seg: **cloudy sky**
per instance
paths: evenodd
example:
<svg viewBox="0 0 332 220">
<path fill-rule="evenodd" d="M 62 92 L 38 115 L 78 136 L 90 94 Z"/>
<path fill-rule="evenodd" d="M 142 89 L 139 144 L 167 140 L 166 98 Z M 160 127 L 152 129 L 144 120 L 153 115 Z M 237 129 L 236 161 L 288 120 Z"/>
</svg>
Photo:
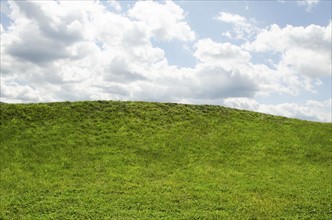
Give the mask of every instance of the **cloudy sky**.
<svg viewBox="0 0 332 220">
<path fill-rule="evenodd" d="M 331 1 L 318 0 L 294 1 L 127 1 L 62 1 L 1 1 L 1 102 L 18 103 L 88 100 L 131 100 L 220 105 L 316 121 L 331 121 Z"/>
</svg>

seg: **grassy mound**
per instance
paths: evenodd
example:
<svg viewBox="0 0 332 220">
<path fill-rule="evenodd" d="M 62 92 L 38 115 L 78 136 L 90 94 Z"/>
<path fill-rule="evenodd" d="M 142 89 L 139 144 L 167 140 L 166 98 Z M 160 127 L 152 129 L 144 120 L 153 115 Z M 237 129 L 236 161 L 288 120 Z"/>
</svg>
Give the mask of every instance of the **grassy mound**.
<svg viewBox="0 0 332 220">
<path fill-rule="evenodd" d="M 0 162 L 1 172 L 0 195 L 0 219 L 261 219 L 331 219 L 332 177 L 331 167 L 332 157 L 332 123 L 316 123 L 215 106 L 205 106 L 134 102 L 114 102 L 98 101 L 90 102 L 35 104 L 1 104 L 1 137 Z"/>
</svg>

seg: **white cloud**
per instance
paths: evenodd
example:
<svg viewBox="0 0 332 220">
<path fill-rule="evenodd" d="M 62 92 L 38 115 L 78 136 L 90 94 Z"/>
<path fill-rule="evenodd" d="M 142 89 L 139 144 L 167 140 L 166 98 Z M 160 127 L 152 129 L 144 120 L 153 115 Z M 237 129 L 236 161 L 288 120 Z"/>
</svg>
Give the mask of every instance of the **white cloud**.
<svg viewBox="0 0 332 220">
<path fill-rule="evenodd" d="M 245 44 L 243 47 L 251 51 L 264 52 L 277 52 L 281 54 L 281 58 L 278 68 L 292 72 L 296 74 L 313 78 L 328 76 L 331 74 L 331 35 L 332 27 L 331 22 L 325 28 L 317 25 L 310 25 L 306 27 L 294 27 L 289 25 L 284 28 L 281 28 L 275 24 L 261 31 L 254 42 Z"/>
<path fill-rule="evenodd" d="M 218 14 L 218 16 L 214 18 L 222 22 L 228 23 L 233 25 L 234 27 L 233 31 L 234 33 L 232 34 L 229 32 L 222 33 L 222 35 L 227 37 L 230 38 L 234 36 L 234 37 L 238 39 L 247 40 L 251 39 L 255 35 L 258 30 L 259 29 L 255 27 L 255 21 L 252 19 L 249 20 L 244 17 L 237 14 L 233 14 L 228 12 L 223 12 L 223 11 Z"/>
<path fill-rule="evenodd" d="M 103 5 L 96 1 L 73 2 L 37 1 L 39 2 L 9 2 L 11 10 L 10 15 L 13 23 L 7 31 L 1 31 L 1 37 L 2 95 L 2 100 L 8 102 L 35 102 L 46 101 L 99 99 L 144 100 L 156 99 L 161 100 L 179 100 L 174 91 L 180 91 L 179 97 L 190 96 L 191 92 L 181 89 L 182 83 L 189 91 L 192 87 L 185 83 L 193 79 L 175 67 L 169 66 L 163 50 L 152 45 L 151 40 L 155 37 L 161 40 L 173 40 L 190 41 L 195 38 L 195 34 L 185 22 L 184 10 L 172 2 L 166 2 L 162 4 L 155 2 L 137 2 L 129 12 L 130 16 L 123 15 L 108 11 Z M 167 17 L 160 16 L 158 20 L 142 17 L 145 7 L 150 8 Z M 155 20 L 155 26 L 149 26 Z M 179 75 L 169 75 L 175 72 Z"/>
<path fill-rule="evenodd" d="M 222 66 L 206 64 L 197 65 L 196 70 L 197 72 L 195 77 L 198 82 L 197 87 L 192 89 L 192 93 L 196 95 L 192 98 L 205 99 L 218 99 L 228 97 L 252 97 L 258 89 L 258 85 L 256 81 L 251 77 L 240 70 L 235 68 L 227 69 L 223 68 Z"/>
<path fill-rule="evenodd" d="M 222 36 L 224 36 L 230 39 L 232 38 L 232 33 L 231 35 L 230 31 L 226 31 L 228 32 L 224 32 L 223 31 Z"/>
<path fill-rule="evenodd" d="M 259 103 L 254 99 L 250 98 L 226 98 L 225 100 L 224 98 L 223 104 L 228 107 L 240 109 L 252 110 L 256 110 L 257 111 L 259 107 Z"/>
<path fill-rule="evenodd" d="M 168 65 L 164 52 L 161 48 L 155 47 L 151 44 L 151 39 L 190 41 L 195 38 L 195 34 L 184 21 L 184 11 L 174 3 L 167 1 L 163 4 L 156 2 L 137 2 L 129 11 L 127 16 L 108 11 L 100 4 L 94 1 L 79 5 L 74 2 L 44 2 L 11 3 L 12 11 L 12 18 L 15 22 L 8 32 L 2 33 L 2 47 L 5 52 L 2 62 L 5 74 L 17 76 L 13 78 L 7 77 L 3 78 L 2 82 L 5 86 L 4 100 L 9 101 L 17 101 L 20 97 L 24 102 L 63 100 L 111 99 L 134 100 L 177 101 L 188 99 L 195 101 L 204 99 L 217 100 L 227 97 L 252 97 L 258 89 L 253 77 L 239 68 L 238 64 L 249 67 L 250 54 L 229 43 L 217 43 L 209 39 L 204 39 L 197 42 L 195 55 L 200 62 L 193 68 L 182 69 Z M 24 97 L 15 91 L 27 91 L 30 96 Z M 152 15 L 143 16 L 143 11 L 149 9 Z"/>
<path fill-rule="evenodd" d="M 132 18 L 136 19 L 146 25 L 148 29 L 150 34 L 159 40 L 166 41 L 170 40 L 175 39 L 183 41 L 193 41 L 195 38 L 195 34 L 184 20 L 185 16 L 183 9 L 171 1 L 165 1 L 164 4 L 152 1 L 138 1 L 133 8 L 129 10 L 128 15 Z"/>
<path fill-rule="evenodd" d="M 235 97 L 250 98 L 275 92 L 296 95 L 301 89 L 314 90 L 314 83 L 311 69 L 317 70 L 317 77 L 325 75 L 325 62 L 317 52 L 326 53 L 326 42 L 330 43 L 331 36 L 324 27 L 314 26 L 310 28 L 290 27 L 286 30 L 275 27 L 264 30 L 252 44 L 239 46 L 226 42 L 218 42 L 209 38 L 199 39 L 192 48 L 187 48 L 197 60 L 196 65 L 190 68 L 180 68 L 168 64 L 164 50 L 154 45 L 153 41 L 179 41 L 190 46 L 197 36 L 186 21 L 186 12 L 172 1 L 161 2 L 143 1 L 136 2 L 128 11 L 119 13 L 116 8 L 117 2 L 112 3 L 115 10 L 108 11 L 107 6 L 98 1 L 31 1 L 24 2 L 8 1 L 8 15 L 12 21 L 5 29 L 1 27 L 1 100 L 7 102 L 43 102 L 48 101 L 108 99 L 158 101 L 217 104 Z M 281 54 L 281 61 L 272 68 L 262 64 L 254 64 L 251 59 L 253 51 L 276 52 Z M 252 21 L 238 15 L 223 13 L 219 19 L 234 25 L 239 30 L 243 27 L 251 33 L 256 30 Z M 286 46 L 277 42 L 271 43 L 268 39 L 276 33 Z M 315 62 L 323 62 L 321 66 L 309 65 L 306 60 L 314 56 Z M 302 57 L 296 55 L 297 51 L 307 55 Z M 295 70 L 301 70 L 303 76 L 296 74 Z M 246 35 L 247 31 L 238 33 Z M 296 36 L 295 42 L 290 41 Z"/>
<path fill-rule="evenodd" d="M 276 24 L 271 25 L 271 26 L 261 30 L 256 39 L 253 43 L 251 43 L 249 48 L 258 51 L 275 51 L 282 52 L 291 48 L 298 48 L 315 49 L 324 51 L 328 50 L 331 43 L 331 22 L 325 27 L 314 25 L 310 25 L 306 27 L 298 26 L 300 27 L 294 27 L 288 24 L 285 28 L 281 28 Z"/>
<path fill-rule="evenodd" d="M 233 45 L 229 43 L 219 43 L 215 42 L 208 38 L 204 39 L 202 39 L 198 41 L 195 45 L 197 49 L 194 53 L 194 55 L 198 60 L 202 62 L 213 63 L 218 62 L 224 64 L 230 63 L 230 65 L 234 64 L 234 62 L 239 63 L 243 61 L 243 62 L 247 62 L 249 61 L 251 57 L 249 53 L 243 50 L 239 47 L 235 45 Z"/>
<path fill-rule="evenodd" d="M 288 70 L 288 68 L 284 69 L 280 67 L 277 69 L 273 69 L 263 64 L 253 64 L 251 60 L 251 54 L 247 51 L 240 47 L 229 43 L 218 43 L 208 38 L 199 40 L 194 46 L 197 50 L 193 54 L 206 70 L 213 69 L 218 70 L 223 69 L 223 72 L 229 77 L 241 76 L 248 84 L 252 86 L 252 91 L 256 91 L 258 95 L 262 95 L 266 96 L 273 93 L 297 95 L 302 89 L 313 91 L 312 83 L 316 80 L 311 80 L 303 76 L 299 76 Z M 244 82 L 238 78 L 230 78 L 234 84 Z M 254 93 L 248 93 L 249 97 Z M 243 92 L 247 90 L 243 88 Z M 200 63 L 196 68 L 200 66 Z"/>
<path fill-rule="evenodd" d="M 105 89 L 108 85 L 113 88 L 132 89 L 125 84 L 133 84 L 138 80 L 146 79 L 146 77 L 152 78 L 150 69 L 160 66 L 167 66 L 167 62 L 162 49 L 152 46 L 148 29 L 146 25 L 119 14 L 107 11 L 103 5 L 93 1 L 76 2 L 60 1 L 17 2 L 11 1 L 9 5 L 11 9 L 10 16 L 13 22 L 8 29 L 1 32 L 1 63 L 3 76 L 1 80 L 3 93 L 2 98 L 7 101 L 16 101 L 21 98 L 24 102 L 39 101 L 92 99 L 94 97 L 120 98 L 124 99 L 127 97 L 121 96 L 113 89 Z M 29 94 L 34 90 L 34 95 L 23 97 L 16 91 L 25 91 Z M 130 95 L 130 92 L 119 92 L 123 94 Z M 115 93 L 110 95 L 109 90 Z"/>
<path fill-rule="evenodd" d="M 234 108 L 250 110 L 270 114 L 277 115 L 294 118 L 298 118 L 306 120 L 319 121 L 328 122 L 332 122 L 332 114 L 331 112 L 332 106 L 331 107 L 332 99 L 329 99 L 324 101 L 320 101 L 310 100 L 302 104 L 288 103 L 284 103 L 275 105 L 269 104 L 262 104 L 253 99 L 245 98 L 229 98 L 224 100 L 224 105 L 230 107 Z"/>
<path fill-rule="evenodd" d="M 310 12 L 320 1 L 321 0 L 301 0 L 297 1 L 297 3 L 298 5 L 306 7 L 306 11 Z"/>
<path fill-rule="evenodd" d="M 247 22 L 246 18 L 245 18 L 241 16 L 236 14 L 232 14 L 227 12 L 220 12 L 216 19 L 217 19 L 221 21 L 234 24 L 240 26 L 249 26 L 248 22 Z"/>
<path fill-rule="evenodd" d="M 196 57 L 199 62 L 195 67 L 196 77 L 201 88 L 205 88 L 201 95 L 199 96 L 203 96 L 209 93 L 211 97 L 204 97 L 208 99 L 212 98 L 216 99 L 224 97 L 251 97 L 259 88 L 255 76 L 254 66 L 251 65 L 250 61 L 251 55 L 237 46 L 229 43 L 219 43 L 207 38 L 198 41 L 194 46 L 196 50 L 193 55 Z"/>
</svg>

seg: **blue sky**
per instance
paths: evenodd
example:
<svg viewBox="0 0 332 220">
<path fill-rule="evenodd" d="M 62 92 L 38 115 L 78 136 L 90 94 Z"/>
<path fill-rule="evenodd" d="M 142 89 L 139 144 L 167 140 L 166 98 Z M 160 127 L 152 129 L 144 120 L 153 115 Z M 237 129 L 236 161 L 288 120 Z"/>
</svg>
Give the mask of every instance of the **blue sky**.
<svg viewBox="0 0 332 220">
<path fill-rule="evenodd" d="M 1 101 L 10 103 L 91 100 L 131 100 L 220 105 L 315 121 L 331 121 L 331 1 L 316 0 L 292 1 L 108 1 L 1 1 Z"/>
</svg>

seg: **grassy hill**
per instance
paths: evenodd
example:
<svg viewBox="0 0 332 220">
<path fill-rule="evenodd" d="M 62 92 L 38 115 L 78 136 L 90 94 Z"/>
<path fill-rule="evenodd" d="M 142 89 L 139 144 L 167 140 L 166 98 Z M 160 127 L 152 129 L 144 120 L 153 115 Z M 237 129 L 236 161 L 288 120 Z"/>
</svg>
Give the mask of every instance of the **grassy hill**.
<svg viewBox="0 0 332 220">
<path fill-rule="evenodd" d="M 215 106 L 206 106 L 134 102 L 97 101 L 87 102 L 36 104 L 1 104 L 1 137 L 0 162 L 1 172 L 0 195 L 0 219 L 332 219 L 332 148 L 332 123 L 316 123 Z"/>
</svg>

